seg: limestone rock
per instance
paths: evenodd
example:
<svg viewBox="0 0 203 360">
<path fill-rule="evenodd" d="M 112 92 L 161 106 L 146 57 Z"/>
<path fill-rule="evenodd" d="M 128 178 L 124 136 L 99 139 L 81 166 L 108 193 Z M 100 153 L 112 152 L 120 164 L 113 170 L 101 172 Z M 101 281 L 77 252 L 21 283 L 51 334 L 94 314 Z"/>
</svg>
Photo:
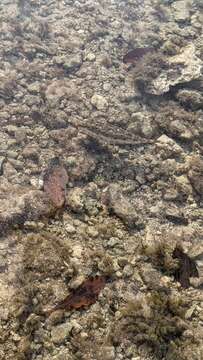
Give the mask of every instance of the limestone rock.
<svg viewBox="0 0 203 360">
<path fill-rule="evenodd" d="M 200 157 L 196 156 L 192 156 L 190 160 L 191 167 L 188 173 L 188 177 L 196 193 L 200 195 L 201 199 L 203 196 L 203 161 Z"/>
<path fill-rule="evenodd" d="M 17 225 L 24 224 L 26 220 L 30 221 L 39 219 L 42 216 L 48 216 L 54 211 L 49 201 L 46 196 L 42 191 L 38 190 L 34 190 L 16 185 L 17 186 L 12 186 L 6 182 L 5 184 L 1 186 L 1 192 L 0 217 L 0 233 L 2 233 L 10 227 Z"/>
<path fill-rule="evenodd" d="M 177 92 L 176 97 L 179 101 L 181 104 L 186 105 L 195 110 L 203 107 L 203 96 L 201 92 L 196 90 L 195 90 L 182 89 Z"/>
<path fill-rule="evenodd" d="M 83 196 L 83 192 L 81 188 L 77 187 L 74 187 L 76 188 L 70 190 L 67 195 L 66 198 L 66 202 L 68 207 L 73 211 L 79 213 L 83 211 L 84 207 Z"/>
<path fill-rule="evenodd" d="M 98 110 L 106 110 L 108 106 L 108 103 L 106 99 L 102 96 L 98 94 L 94 94 L 91 99 L 91 104 Z"/>
<path fill-rule="evenodd" d="M 174 17 L 177 22 L 184 22 L 188 20 L 189 20 L 190 16 L 190 12 L 189 1 L 183 0 L 179 0 L 181 1 L 175 1 L 172 5 L 173 11 L 174 9 Z"/>
<path fill-rule="evenodd" d="M 72 329 L 72 324 L 70 323 L 66 323 L 59 325 L 52 329 L 51 335 L 52 337 L 52 341 L 56 344 L 60 344 L 64 342 L 68 337 L 69 336 Z"/>
<path fill-rule="evenodd" d="M 104 202 L 107 206 L 110 212 L 112 212 L 118 216 L 126 225 L 131 226 L 129 227 L 138 225 L 139 221 L 139 218 L 135 208 L 130 202 L 128 198 L 122 194 L 120 187 L 116 184 L 112 184 L 105 190 L 104 194 L 103 199 Z"/>
<path fill-rule="evenodd" d="M 159 76 L 153 80 L 152 80 L 151 84 L 147 87 L 147 92 L 152 94 L 159 95 L 166 93 L 170 90 L 171 87 L 181 84 L 187 83 L 193 80 L 199 79 L 201 77 L 201 73 L 202 63 L 201 59 L 196 56 L 194 44 L 190 44 L 186 47 L 185 47 L 181 53 L 171 57 L 168 61 L 169 65 L 168 69 L 162 70 Z"/>
<path fill-rule="evenodd" d="M 162 134 L 157 140 L 156 145 L 157 151 L 161 154 L 163 154 L 163 157 L 169 157 L 172 155 L 181 155 L 183 152 L 183 150 L 180 145 L 177 144 L 174 140 L 167 136 L 168 135 Z"/>
</svg>

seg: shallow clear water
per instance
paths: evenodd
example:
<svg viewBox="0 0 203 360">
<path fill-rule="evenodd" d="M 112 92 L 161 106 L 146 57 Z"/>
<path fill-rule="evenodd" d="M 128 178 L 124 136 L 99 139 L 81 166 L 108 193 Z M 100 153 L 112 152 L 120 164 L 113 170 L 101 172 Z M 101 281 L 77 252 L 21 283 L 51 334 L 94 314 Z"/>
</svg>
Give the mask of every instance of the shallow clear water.
<svg viewBox="0 0 203 360">
<path fill-rule="evenodd" d="M 203 184 L 202 135 L 203 131 L 202 26 L 202 1 L 130 0 L 121 1 L 107 0 L 45 0 L 0 0 L 0 7 L 0 265 L 0 359 L 72 360 L 76 359 L 95 360 L 202 359 L 202 253 L 202 202 Z M 180 247 L 181 257 L 173 256 Z"/>
</svg>

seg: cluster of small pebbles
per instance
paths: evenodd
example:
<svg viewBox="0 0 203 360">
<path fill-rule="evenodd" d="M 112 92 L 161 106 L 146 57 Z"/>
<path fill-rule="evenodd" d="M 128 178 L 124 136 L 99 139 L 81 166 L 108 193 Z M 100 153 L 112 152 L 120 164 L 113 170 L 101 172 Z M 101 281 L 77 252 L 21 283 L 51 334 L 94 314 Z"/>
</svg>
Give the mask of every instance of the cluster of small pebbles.
<svg viewBox="0 0 203 360">
<path fill-rule="evenodd" d="M 0 11 L 0 238 L 0 360 L 162 360 L 201 360 L 203 356 L 203 214 L 202 210 L 203 198 L 203 80 L 202 71 L 203 49 L 202 33 L 203 21 L 201 0 L 132 0 L 15 0 L 1 0 Z M 46 317 L 44 310 L 62 300 L 92 275 L 109 275 L 111 279 L 100 293 L 97 301 L 88 308 L 75 311 L 58 310 Z M 165 244 L 172 252 L 178 244 L 197 264 L 199 278 L 190 278 L 190 287 L 184 290 L 173 277 L 171 258 L 164 255 L 167 263 L 161 267 L 154 263 L 156 243 Z M 146 323 L 155 310 L 150 306 L 154 293 L 158 293 L 164 289 L 172 307 L 169 318 L 172 323 L 176 319 L 179 345 L 170 350 L 172 340 L 157 335 L 154 323 L 150 328 Z M 130 50 L 145 47 L 154 48 L 133 63 L 125 64 L 122 59 Z M 143 324 L 143 333 L 137 334 L 135 313 L 140 302 L 142 306 L 139 321 Z M 179 297 L 185 305 L 184 312 L 179 311 Z M 156 350 L 159 342 L 163 348 Z"/>
</svg>

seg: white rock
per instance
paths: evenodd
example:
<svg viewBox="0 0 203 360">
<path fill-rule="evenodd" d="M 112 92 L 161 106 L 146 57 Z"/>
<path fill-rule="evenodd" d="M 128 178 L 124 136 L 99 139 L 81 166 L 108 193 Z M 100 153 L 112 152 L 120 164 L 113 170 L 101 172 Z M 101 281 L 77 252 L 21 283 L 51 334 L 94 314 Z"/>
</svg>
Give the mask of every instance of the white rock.
<svg viewBox="0 0 203 360">
<path fill-rule="evenodd" d="M 102 96 L 98 94 L 94 94 L 91 99 L 91 104 L 95 107 L 96 107 L 97 110 L 106 110 L 108 106 L 108 103 L 106 99 Z"/>
<path fill-rule="evenodd" d="M 181 154 L 183 150 L 174 140 L 167 136 L 168 135 L 162 134 L 157 140 L 156 145 L 159 150 L 163 149 L 164 150 L 168 150 L 172 151 L 172 152 L 177 154 Z"/>
<path fill-rule="evenodd" d="M 192 81 L 201 77 L 201 73 L 202 63 L 201 59 L 196 56 L 195 51 L 195 44 L 189 44 L 181 53 L 176 55 L 169 58 L 169 69 L 163 70 L 159 76 L 151 82 L 147 89 L 147 92 L 152 94 L 159 95 L 166 93 L 170 90 L 170 88 L 178 84 L 185 83 Z"/>
<path fill-rule="evenodd" d="M 85 58 L 85 60 L 90 61 L 94 61 L 95 59 L 96 58 L 94 53 L 88 53 Z"/>
<path fill-rule="evenodd" d="M 80 245 L 76 245 L 72 247 L 72 256 L 75 258 L 80 258 L 82 257 L 83 249 Z"/>
<path fill-rule="evenodd" d="M 186 21 L 190 18 L 190 14 L 189 1 L 183 0 L 179 0 L 181 1 L 175 1 L 172 5 L 172 7 L 174 11 L 174 17 L 177 22 L 182 22 Z"/>
</svg>

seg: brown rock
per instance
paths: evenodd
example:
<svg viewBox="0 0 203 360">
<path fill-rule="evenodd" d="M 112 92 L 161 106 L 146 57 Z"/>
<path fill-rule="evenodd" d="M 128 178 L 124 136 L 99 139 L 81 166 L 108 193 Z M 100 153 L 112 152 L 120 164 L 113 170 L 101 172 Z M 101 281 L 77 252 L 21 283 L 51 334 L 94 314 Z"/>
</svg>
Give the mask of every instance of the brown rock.
<svg viewBox="0 0 203 360">
<path fill-rule="evenodd" d="M 17 225 L 23 225 L 27 220 L 29 221 L 36 220 L 44 216 L 46 217 L 51 215 L 54 209 L 46 195 L 46 194 L 39 190 L 34 190 L 17 185 L 15 186 L 5 182 L 0 188 L 1 195 L 0 210 L 0 236 L 5 234 L 5 231 Z"/>
<path fill-rule="evenodd" d="M 56 208 L 60 208 L 64 205 L 65 199 L 65 193 L 66 185 L 68 181 L 68 176 L 66 171 L 64 167 L 60 165 L 59 160 L 55 158 L 51 162 L 51 163 L 44 176 L 44 190 L 53 204 Z"/>
<path fill-rule="evenodd" d="M 140 221 L 135 208 L 130 202 L 129 199 L 122 194 L 120 187 L 116 184 L 111 184 L 107 189 L 103 196 L 103 201 L 107 206 L 110 212 L 111 212 L 118 216 L 125 224 L 131 227 L 135 226 L 140 225 Z"/>
</svg>

